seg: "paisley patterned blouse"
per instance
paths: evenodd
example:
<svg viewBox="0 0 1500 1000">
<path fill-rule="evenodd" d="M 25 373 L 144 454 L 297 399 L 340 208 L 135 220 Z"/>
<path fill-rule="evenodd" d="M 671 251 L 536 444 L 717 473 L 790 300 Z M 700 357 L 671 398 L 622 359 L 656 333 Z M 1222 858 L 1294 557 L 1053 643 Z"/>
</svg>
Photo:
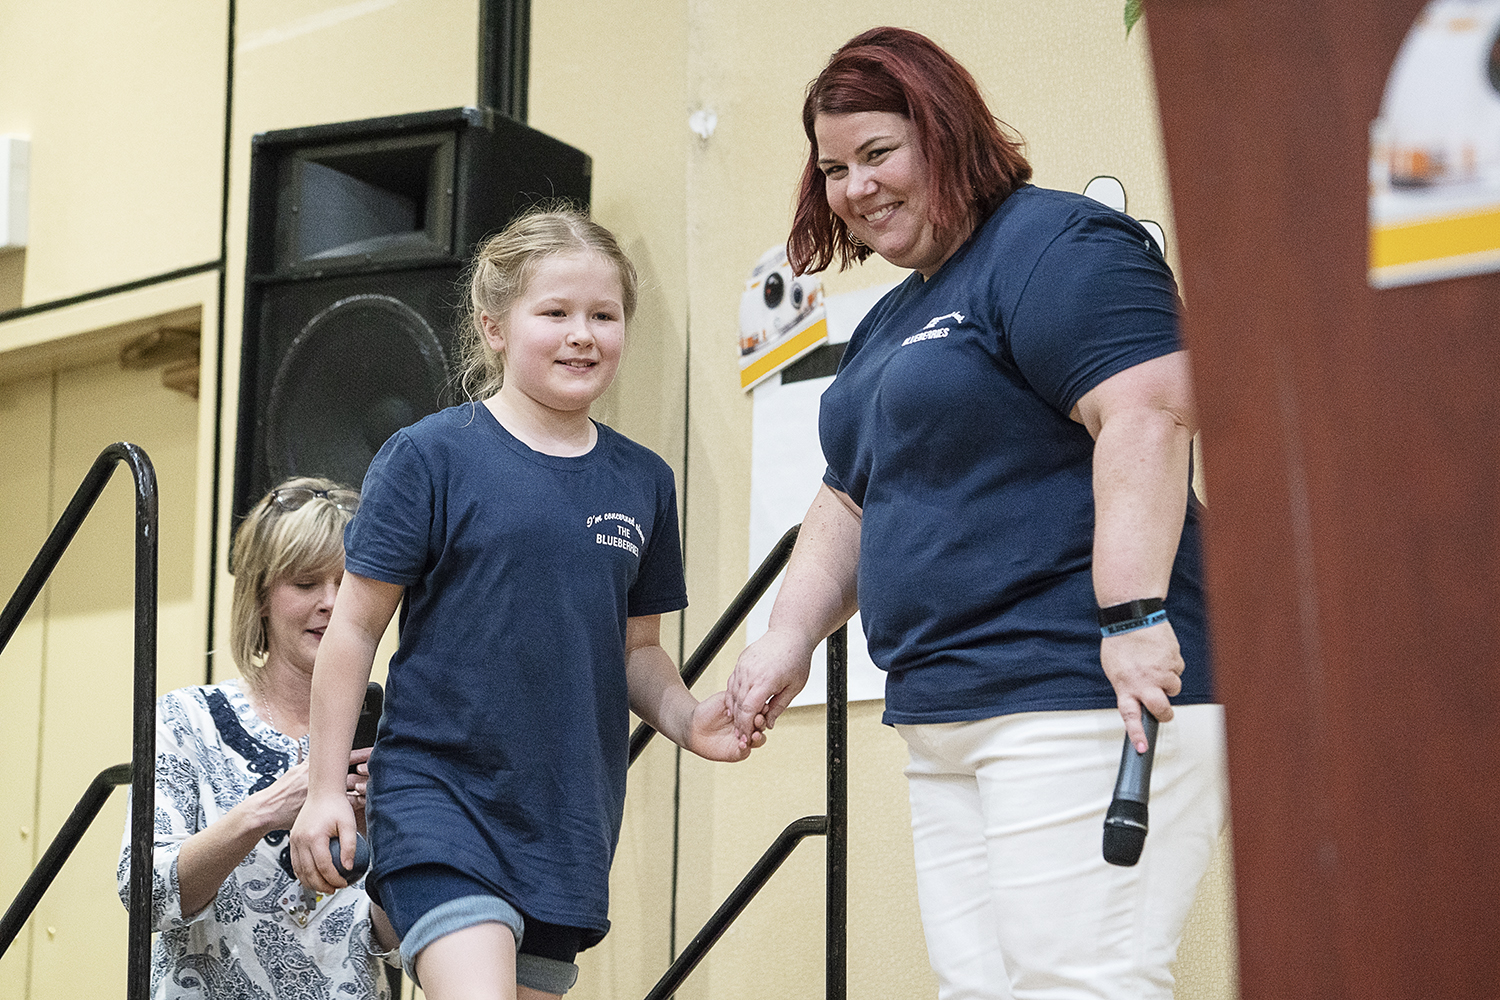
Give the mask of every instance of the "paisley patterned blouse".
<svg viewBox="0 0 1500 1000">
<path fill-rule="evenodd" d="M 327 896 L 304 895 L 291 870 L 288 830 L 274 831 L 264 837 L 223 883 L 211 905 L 191 916 L 181 912 L 176 859 L 183 843 L 253 793 L 270 785 L 306 753 L 306 745 L 281 734 L 255 714 L 239 680 L 183 689 L 164 694 L 157 703 L 155 835 L 153 857 L 153 924 L 158 933 L 152 956 L 152 998 L 160 1000 L 389 1000 L 390 994 L 371 931 L 370 902 L 360 883 Z M 128 821 L 117 877 L 120 896 L 128 905 L 130 850 Z"/>
</svg>

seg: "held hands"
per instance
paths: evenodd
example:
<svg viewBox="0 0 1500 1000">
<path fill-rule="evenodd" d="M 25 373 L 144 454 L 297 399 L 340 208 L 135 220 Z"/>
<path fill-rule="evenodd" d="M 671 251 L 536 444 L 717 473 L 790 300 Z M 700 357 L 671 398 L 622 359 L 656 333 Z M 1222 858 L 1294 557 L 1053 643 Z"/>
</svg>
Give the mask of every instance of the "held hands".
<svg viewBox="0 0 1500 1000">
<path fill-rule="evenodd" d="M 764 741 L 764 731 L 774 728 L 776 720 L 805 685 L 809 675 L 813 648 L 789 634 L 772 630 L 746 647 L 739 657 L 726 689 L 726 709 L 742 743 L 759 735 Z"/>
<path fill-rule="evenodd" d="M 1143 707 L 1161 722 L 1171 720 L 1173 712 L 1169 698 L 1181 692 L 1182 685 L 1180 676 L 1185 666 L 1175 634 L 1169 622 L 1162 623 L 1101 639 L 1101 664 L 1116 693 L 1119 709 L 1126 726 L 1127 736 L 1138 752 L 1145 752 L 1147 745 L 1141 713 Z"/>
<path fill-rule="evenodd" d="M 686 748 L 708 760 L 728 762 L 735 762 L 747 759 L 752 750 L 764 745 L 766 737 L 763 732 L 754 732 L 748 737 L 743 736 L 736 730 L 728 708 L 728 692 L 720 692 L 703 700 L 692 713 L 687 737 Z"/>
</svg>

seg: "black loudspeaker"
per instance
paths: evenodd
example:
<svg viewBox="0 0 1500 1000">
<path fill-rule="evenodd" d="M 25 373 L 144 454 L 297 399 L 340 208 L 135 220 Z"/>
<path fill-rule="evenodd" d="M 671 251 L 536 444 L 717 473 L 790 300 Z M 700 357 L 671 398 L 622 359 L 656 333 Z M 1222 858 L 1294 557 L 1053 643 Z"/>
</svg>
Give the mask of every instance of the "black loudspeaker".
<svg viewBox="0 0 1500 1000">
<path fill-rule="evenodd" d="M 290 475 L 320 475 L 358 487 L 375 452 L 393 432 L 454 401 L 454 346 L 468 292 L 459 282 L 476 245 L 529 207 L 562 201 L 587 210 L 592 161 L 580 151 L 490 110 L 464 108 L 261 133 L 252 140 L 249 225 L 233 512 L 241 518 L 267 490 Z"/>
</svg>

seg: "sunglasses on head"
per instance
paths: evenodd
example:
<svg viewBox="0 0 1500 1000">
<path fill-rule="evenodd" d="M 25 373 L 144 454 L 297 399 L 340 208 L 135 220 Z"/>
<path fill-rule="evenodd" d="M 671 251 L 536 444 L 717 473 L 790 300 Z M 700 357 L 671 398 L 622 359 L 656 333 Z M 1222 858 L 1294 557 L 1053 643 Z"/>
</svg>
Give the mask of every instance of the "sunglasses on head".
<svg viewBox="0 0 1500 1000">
<path fill-rule="evenodd" d="M 273 490 L 271 494 L 274 503 L 279 509 L 289 512 L 299 509 L 316 498 L 324 499 L 339 509 L 352 513 L 358 510 L 360 496 L 357 491 L 338 488 L 327 490 L 304 487 L 289 487 Z"/>
</svg>

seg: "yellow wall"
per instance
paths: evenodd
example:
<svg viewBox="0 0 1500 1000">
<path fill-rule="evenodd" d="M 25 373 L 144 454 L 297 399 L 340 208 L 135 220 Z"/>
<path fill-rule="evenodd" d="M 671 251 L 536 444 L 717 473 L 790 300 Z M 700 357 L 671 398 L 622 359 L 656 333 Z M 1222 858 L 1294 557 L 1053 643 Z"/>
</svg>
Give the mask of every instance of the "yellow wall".
<svg viewBox="0 0 1500 1000">
<path fill-rule="evenodd" d="M 25 255 L 25 302 L 49 301 L 218 258 L 226 10 L 223 5 L 181 0 L 156 0 L 143 4 L 114 4 L 85 0 L 61 0 L 55 4 L 9 3 L 0 6 L 0 132 L 31 136 L 31 240 Z"/>
<path fill-rule="evenodd" d="M 802 90 L 836 45 L 874 23 L 900 24 L 928 32 L 975 72 L 998 114 L 1025 136 L 1040 184 L 1077 190 L 1100 172 L 1124 181 L 1133 214 L 1160 221 L 1176 254 L 1143 28 L 1127 41 L 1115 1 L 959 0 L 924 13 L 908 2 L 763 2 L 532 0 L 530 123 L 592 155 L 594 214 L 619 234 L 643 274 L 643 296 L 620 377 L 598 415 L 664 455 L 679 475 L 692 606 L 679 621 L 689 651 L 747 576 L 750 398 L 738 389 L 734 343 L 739 294 L 754 259 L 786 236 L 791 196 L 805 150 L 799 115 Z M 215 645 L 224 646 L 230 582 L 224 568 L 238 373 L 250 135 L 266 130 L 475 103 L 478 0 L 260 0 L 237 4 L 230 141 L 222 428 L 215 440 L 219 275 L 214 271 L 0 322 L 0 445 L 11 459 L 0 474 L 0 596 L 8 593 L 94 453 L 111 440 L 136 435 L 164 468 L 162 690 L 202 679 L 210 574 L 217 585 Z M 227 5 L 155 0 L 124 6 L 94 0 L 0 5 L 0 132 L 31 137 L 31 241 L 25 252 L 0 254 L 0 310 L 43 303 L 214 261 L 219 257 L 229 22 Z M 613 879 L 615 931 L 582 959 L 581 999 L 641 997 L 672 955 L 687 940 L 789 820 L 823 811 L 822 711 L 811 707 L 787 713 L 766 750 L 734 769 L 684 758 L 657 740 L 632 772 L 625 825 Z M 35 853 L 95 771 L 125 758 L 129 599 L 116 577 L 130 566 L 115 542 L 89 542 L 0 659 L 8 768 L 0 777 L 0 901 L 10 899 Z M 933 996 L 914 898 L 901 740 L 879 722 L 878 702 L 850 706 L 850 996 Z M 0 962 L 0 996 L 72 997 L 84 981 L 111 992 L 123 981 L 123 916 L 111 889 L 124 805 L 114 801 L 23 939 Z M 823 982 L 822 840 L 807 840 L 680 993 L 684 999 L 751 990 L 766 996 L 814 996 Z M 202 325 L 204 385 L 197 403 L 161 388 L 154 373 L 121 373 L 111 359 L 123 340 L 188 315 Z M 1233 997 L 1227 887 L 1222 860 L 1195 912 L 1184 948 L 1179 997 Z M 832 294 L 891 280 L 899 273 L 880 262 L 824 279 Z M 736 638 L 700 686 L 721 687 L 741 641 Z M 688 130 L 690 113 L 713 110 L 718 129 L 706 140 Z"/>
</svg>

